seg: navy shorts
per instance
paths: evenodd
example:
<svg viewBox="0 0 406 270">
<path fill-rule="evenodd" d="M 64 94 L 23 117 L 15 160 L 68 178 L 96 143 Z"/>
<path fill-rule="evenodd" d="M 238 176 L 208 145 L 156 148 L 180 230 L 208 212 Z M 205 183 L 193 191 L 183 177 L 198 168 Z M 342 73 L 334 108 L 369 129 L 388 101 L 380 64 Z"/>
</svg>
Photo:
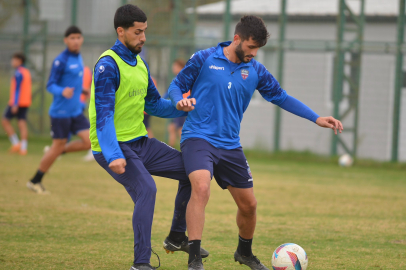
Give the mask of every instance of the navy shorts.
<svg viewBox="0 0 406 270">
<path fill-rule="evenodd" d="M 51 116 L 51 135 L 53 139 L 68 139 L 70 136 L 70 134 L 76 134 L 81 131 L 83 130 L 87 130 L 91 127 L 90 126 L 88 119 L 82 114 L 80 115 L 75 117 L 63 118 L 52 118 Z"/>
<path fill-rule="evenodd" d="M 18 108 L 18 112 L 15 114 L 14 115 L 11 111 L 11 106 L 8 106 L 5 111 L 4 114 L 4 118 L 10 120 L 15 117 L 17 117 L 18 120 L 26 120 L 27 110 L 28 112 L 28 107 L 20 107 Z"/>
<path fill-rule="evenodd" d="M 183 126 L 185 122 L 186 118 L 187 117 L 177 117 L 179 118 L 174 118 L 170 121 L 173 123 L 174 123 L 177 129 L 181 129 Z"/>
<path fill-rule="evenodd" d="M 222 189 L 226 189 L 230 185 L 237 188 L 253 188 L 253 180 L 250 168 L 241 147 L 229 150 L 216 148 L 207 141 L 199 138 L 191 138 L 181 143 L 181 148 L 186 174 L 188 175 L 192 172 L 198 170 L 208 170 Z"/>
</svg>

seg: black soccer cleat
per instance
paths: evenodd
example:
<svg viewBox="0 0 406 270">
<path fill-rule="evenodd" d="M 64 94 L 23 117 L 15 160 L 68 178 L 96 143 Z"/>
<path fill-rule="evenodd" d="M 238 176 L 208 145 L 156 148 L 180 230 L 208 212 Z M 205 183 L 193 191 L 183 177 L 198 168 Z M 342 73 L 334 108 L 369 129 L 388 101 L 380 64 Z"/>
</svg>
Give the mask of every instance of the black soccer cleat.
<svg viewBox="0 0 406 270">
<path fill-rule="evenodd" d="M 188 270 L 204 270 L 203 263 L 202 264 L 202 259 L 200 258 L 196 258 L 189 264 L 188 265 Z"/>
<path fill-rule="evenodd" d="M 234 257 L 235 261 L 248 266 L 249 267 L 253 270 L 269 270 L 266 266 L 262 264 L 258 258 L 256 256 L 252 255 L 250 257 L 246 257 L 239 254 L 238 250 L 237 250 L 234 255 Z"/>
<path fill-rule="evenodd" d="M 176 242 L 175 242 L 167 237 L 163 243 L 163 247 L 168 255 L 170 251 L 172 253 L 173 253 L 177 251 L 181 251 L 185 252 L 189 254 L 189 249 L 188 240 L 187 236 L 186 239 L 180 243 Z M 201 247 L 200 249 L 201 257 L 204 258 L 208 257 L 209 256 L 209 252 L 203 248 Z"/>
<path fill-rule="evenodd" d="M 144 263 L 140 264 L 135 264 L 129 269 L 132 270 L 155 270 L 157 269 L 153 267 L 149 264 Z"/>
</svg>

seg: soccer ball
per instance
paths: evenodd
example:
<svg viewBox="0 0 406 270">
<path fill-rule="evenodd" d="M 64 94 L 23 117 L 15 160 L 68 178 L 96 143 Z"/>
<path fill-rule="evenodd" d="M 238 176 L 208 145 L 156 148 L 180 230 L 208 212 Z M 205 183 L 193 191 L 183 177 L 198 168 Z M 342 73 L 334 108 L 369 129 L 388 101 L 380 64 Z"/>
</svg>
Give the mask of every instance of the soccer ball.
<svg viewBox="0 0 406 270">
<path fill-rule="evenodd" d="M 348 154 L 346 154 L 342 155 L 339 159 L 339 165 L 343 167 L 348 167 L 352 166 L 353 162 L 353 161 L 352 157 Z"/>
<path fill-rule="evenodd" d="M 308 260 L 307 255 L 303 248 L 296 244 L 292 243 L 286 243 L 279 246 L 274 252 L 272 258 L 272 264 L 273 270 L 306 270 L 308 264 Z"/>
</svg>

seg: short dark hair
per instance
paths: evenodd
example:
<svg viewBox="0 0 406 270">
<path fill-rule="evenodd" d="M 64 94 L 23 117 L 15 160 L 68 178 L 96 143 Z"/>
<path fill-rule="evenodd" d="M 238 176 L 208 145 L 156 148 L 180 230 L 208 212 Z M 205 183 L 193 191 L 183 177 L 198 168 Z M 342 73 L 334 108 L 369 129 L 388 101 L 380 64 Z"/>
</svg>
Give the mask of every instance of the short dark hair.
<svg viewBox="0 0 406 270">
<path fill-rule="evenodd" d="M 67 28 L 65 32 L 64 37 L 67 37 L 72 34 L 82 34 L 82 33 L 79 27 L 75 26 L 71 26 Z"/>
<path fill-rule="evenodd" d="M 241 37 L 242 41 L 247 40 L 251 37 L 260 47 L 264 46 L 267 42 L 267 41 L 270 36 L 265 25 L 264 21 L 260 18 L 256 16 L 251 15 L 247 15 L 242 17 L 236 26 L 234 34 L 238 34 Z"/>
<path fill-rule="evenodd" d="M 17 52 L 13 54 L 12 58 L 16 58 L 21 60 L 22 64 L 25 64 L 26 60 L 26 58 L 24 54 L 20 52 Z"/>
<path fill-rule="evenodd" d="M 118 27 L 120 27 L 127 29 L 133 26 L 134 22 L 140 22 L 144 23 L 148 20 L 146 15 L 138 6 L 130 4 L 126 5 L 122 6 L 117 9 L 114 18 L 114 27 L 116 31 Z"/>
</svg>

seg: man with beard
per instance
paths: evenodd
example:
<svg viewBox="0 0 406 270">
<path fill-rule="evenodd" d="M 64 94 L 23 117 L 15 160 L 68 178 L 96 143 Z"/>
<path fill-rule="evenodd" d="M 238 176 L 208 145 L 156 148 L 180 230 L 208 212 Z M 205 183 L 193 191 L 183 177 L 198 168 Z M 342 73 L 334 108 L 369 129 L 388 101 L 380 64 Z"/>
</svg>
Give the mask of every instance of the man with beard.
<svg viewBox="0 0 406 270">
<path fill-rule="evenodd" d="M 337 129 L 340 133 L 343 128 L 341 122 L 331 117 L 320 117 L 302 102 L 290 96 L 282 89 L 277 81 L 262 64 L 253 59 L 256 55 L 259 48 L 266 44 L 269 34 L 261 18 L 254 16 L 243 16 L 236 26 L 233 41 L 220 43 L 218 46 L 197 52 L 190 59 L 183 70 L 178 74 L 169 87 L 169 95 L 174 106 L 179 110 L 190 111 L 182 130 L 181 147 L 185 168 L 192 185 L 192 194 L 188 204 L 186 217 L 189 240 L 189 270 L 204 270 L 201 257 L 200 249 L 205 217 L 205 210 L 210 194 L 210 182 L 213 176 L 221 188 L 228 189 L 238 206 L 237 219 L 237 224 L 239 228 L 239 243 L 234 255 L 235 260 L 255 270 L 268 270 L 253 254 L 251 249 L 256 223 L 256 209 L 257 203 L 253 189 L 253 177 L 241 146 L 239 136 L 241 120 L 256 88 L 264 99 L 292 113 L 307 119 L 322 127 L 331 128 L 337 133 Z M 182 99 L 182 94 L 191 90 L 191 99 Z"/>
<path fill-rule="evenodd" d="M 166 240 L 175 243 L 176 248 L 170 251 L 189 251 L 187 243 L 185 213 L 191 190 L 190 182 L 185 172 L 180 152 L 157 140 L 148 138 L 147 131 L 143 123 L 144 111 L 151 115 L 167 118 L 186 116 L 185 112 L 178 111 L 172 106 L 170 101 L 161 98 L 153 82 L 147 64 L 139 55 L 146 40 L 147 18 L 144 12 L 136 6 L 128 4 L 117 9 L 114 18 L 114 26 L 118 37 L 114 46 L 102 54 L 95 66 L 89 107 L 90 133 L 91 145 L 95 159 L 101 167 L 107 171 L 114 179 L 124 186 L 134 202 L 133 224 L 134 238 L 134 260 L 132 270 L 145 270 L 156 269 L 150 265 L 151 249 L 151 230 L 157 189 L 152 175 L 170 178 L 179 180 L 179 188 L 175 203 L 175 211 L 170 234 Z M 208 256 L 208 252 L 202 249 L 202 256 Z"/>
</svg>

